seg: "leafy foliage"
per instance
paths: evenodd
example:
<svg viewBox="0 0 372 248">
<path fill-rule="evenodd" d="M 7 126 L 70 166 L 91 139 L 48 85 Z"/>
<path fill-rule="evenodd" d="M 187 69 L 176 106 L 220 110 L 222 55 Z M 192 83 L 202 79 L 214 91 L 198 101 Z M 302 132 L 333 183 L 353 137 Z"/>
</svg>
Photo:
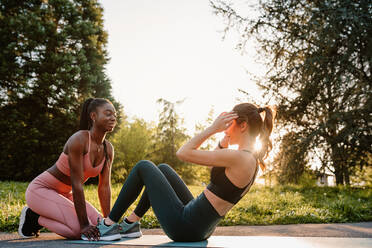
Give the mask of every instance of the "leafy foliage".
<svg viewBox="0 0 372 248">
<path fill-rule="evenodd" d="M 355 166 L 370 166 L 368 159 L 371 149 L 372 134 L 371 119 L 372 106 L 371 75 L 372 47 L 371 43 L 372 17 L 371 1 L 365 0 L 358 1 L 338 0 L 315 1 L 301 0 L 262 0 L 257 8 L 259 18 L 242 17 L 233 6 L 222 1 L 211 1 L 216 13 L 228 19 L 227 31 L 236 26 L 241 34 L 241 40 L 237 47 L 242 50 L 248 39 L 253 37 L 260 43 L 262 58 L 266 58 L 265 62 L 269 69 L 265 79 L 258 83 L 268 95 L 276 99 L 278 106 L 278 125 L 282 128 L 287 127 L 296 143 L 291 145 L 302 149 L 283 147 L 281 154 L 287 153 L 286 157 L 310 158 L 318 153 L 322 164 L 321 170 L 328 169 L 335 174 L 337 184 L 350 184 L 350 176 Z"/>
<path fill-rule="evenodd" d="M 163 108 L 159 116 L 159 120 L 154 138 L 155 142 L 153 151 L 151 155 L 153 159 L 156 164 L 162 163 L 166 163 L 172 166 L 175 170 L 179 172 L 181 168 L 180 167 L 185 164 L 176 157 L 176 153 L 183 143 L 189 138 L 184 127 L 182 127 L 183 123 L 183 119 L 177 114 L 175 107 L 184 101 L 178 101 L 173 103 L 164 99 L 160 99 L 156 102 L 161 103 Z"/>
<path fill-rule="evenodd" d="M 111 141 L 115 149 L 115 153 L 114 164 L 112 171 L 112 182 L 123 182 L 128 175 L 130 171 L 137 162 L 144 159 L 151 159 L 148 154 L 152 153 L 153 141 L 152 137 L 155 131 L 155 127 L 141 119 L 135 119 L 131 122 L 126 121 L 128 120 L 123 121 L 118 132 L 112 137 Z"/>
<path fill-rule="evenodd" d="M 278 182 L 282 184 L 285 183 L 293 183 L 298 184 L 301 176 L 305 170 L 305 166 L 307 163 L 306 158 L 307 146 L 300 146 L 297 144 L 303 144 L 298 138 L 297 133 L 292 132 L 288 132 L 282 139 L 279 150 L 279 152 L 275 157 L 274 164 L 276 164 L 278 168 Z"/>
<path fill-rule="evenodd" d="M 107 34 L 103 28 L 102 7 L 94 0 L 54 0 L 44 1 L 40 0 L 20 1 L 5 0 L 0 2 L 0 70 L 0 179 L 29 180 L 53 164 L 62 150 L 64 144 L 69 136 L 78 129 L 77 123 L 81 103 L 88 97 L 104 97 L 111 100 L 119 111 L 121 106 L 112 99 L 110 82 L 104 72 L 104 67 L 108 60 L 105 48 L 107 41 Z"/>
<path fill-rule="evenodd" d="M 210 168 L 205 166 L 194 165 L 193 171 L 195 176 L 193 182 L 195 184 L 199 184 L 206 185 L 209 183 L 210 179 Z M 212 124 L 214 120 L 214 109 L 212 108 L 209 112 L 207 117 L 205 121 L 204 122 L 200 122 L 195 125 L 195 136 L 204 130 Z M 202 150 L 213 150 L 216 146 L 217 140 L 215 136 L 212 136 L 202 144 L 200 148 Z"/>
<path fill-rule="evenodd" d="M 207 167 L 185 163 L 179 160 L 176 156 L 176 152 L 188 137 L 185 128 L 182 127 L 183 119 L 180 117 L 175 108 L 177 104 L 181 104 L 183 102 L 172 103 L 164 99 L 157 101 L 162 104 L 163 109 L 160 115 L 158 124 L 150 123 L 146 122 L 142 119 L 136 118 L 130 121 L 125 119 L 119 127 L 119 130 L 112 136 L 111 141 L 115 149 L 115 155 L 112 172 L 112 181 L 122 183 L 127 177 L 130 171 L 137 162 L 144 159 L 153 161 L 155 164 L 166 163 L 176 170 L 186 183 L 198 185 L 208 183 L 210 172 Z M 199 123 L 197 126 L 199 131 L 207 127 L 205 126 L 211 123 L 213 111 L 211 111 L 205 123 Z M 210 149 L 214 141 L 213 136 L 210 141 L 203 149 Z"/>
</svg>

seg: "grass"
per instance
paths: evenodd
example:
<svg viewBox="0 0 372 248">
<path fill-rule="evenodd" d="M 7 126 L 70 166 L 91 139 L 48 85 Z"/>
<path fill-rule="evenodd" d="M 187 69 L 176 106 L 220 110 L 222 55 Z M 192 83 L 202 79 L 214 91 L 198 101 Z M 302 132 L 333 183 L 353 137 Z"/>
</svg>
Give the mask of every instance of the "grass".
<svg viewBox="0 0 372 248">
<path fill-rule="evenodd" d="M 332 223 L 355 222 L 372 221 L 372 188 L 338 187 L 312 187 L 290 186 L 279 186 L 271 188 L 260 186 L 254 186 L 251 190 L 226 216 L 219 225 L 259 225 L 282 224 L 313 223 Z M 24 194 L 27 187 L 28 183 L 13 182 L 5 181 L 7 182 L 0 182 L 0 231 L 12 232 L 17 231 L 20 211 L 25 204 L 25 199 Z M 95 185 L 87 185 L 85 188 L 86 199 L 100 210 L 99 202 Z M 155 217 L 154 213 L 150 210 L 141 221 L 142 227 L 147 228 L 159 227 L 159 224 Z M 112 187 L 112 204 L 121 190 L 121 185 L 117 184 Z M 203 187 L 195 186 L 190 186 L 190 189 L 195 196 L 202 192 Z M 133 205 L 127 212 L 134 210 Z"/>
</svg>

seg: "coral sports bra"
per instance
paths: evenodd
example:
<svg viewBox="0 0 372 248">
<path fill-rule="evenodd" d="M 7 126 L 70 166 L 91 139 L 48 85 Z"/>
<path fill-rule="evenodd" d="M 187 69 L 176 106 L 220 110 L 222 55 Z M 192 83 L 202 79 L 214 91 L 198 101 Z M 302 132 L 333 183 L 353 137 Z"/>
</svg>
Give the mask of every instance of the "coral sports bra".
<svg viewBox="0 0 372 248">
<path fill-rule="evenodd" d="M 85 155 L 84 153 L 83 161 L 84 181 L 84 182 L 90 177 L 94 177 L 98 176 L 102 169 L 105 161 L 105 155 L 102 161 L 98 166 L 94 167 L 92 165 L 89 154 L 90 152 L 91 136 L 89 131 L 88 130 L 89 140 L 88 147 L 88 151 Z M 68 155 L 63 152 L 62 152 L 58 159 L 56 163 L 57 168 L 64 174 L 68 176 L 70 176 L 70 167 L 68 159 Z"/>
</svg>

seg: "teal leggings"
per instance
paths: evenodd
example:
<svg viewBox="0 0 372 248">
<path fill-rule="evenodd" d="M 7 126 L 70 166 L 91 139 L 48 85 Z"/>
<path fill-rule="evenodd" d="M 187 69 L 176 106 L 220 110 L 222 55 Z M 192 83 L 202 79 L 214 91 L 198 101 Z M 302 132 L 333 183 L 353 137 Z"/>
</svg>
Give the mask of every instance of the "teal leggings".
<svg viewBox="0 0 372 248">
<path fill-rule="evenodd" d="M 199 241 L 207 239 L 213 232 L 215 228 L 222 218 L 202 193 L 195 199 L 182 180 L 172 168 L 166 164 L 161 164 L 157 166 L 150 161 L 142 160 L 135 165 L 125 182 L 117 199 L 109 215 L 110 220 L 118 222 L 124 213 L 136 199 L 145 185 L 145 190 L 135 211 L 136 215 L 142 217 L 151 205 L 154 212 L 164 231 L 168 237 L 175 241 Z"/>
</svg>

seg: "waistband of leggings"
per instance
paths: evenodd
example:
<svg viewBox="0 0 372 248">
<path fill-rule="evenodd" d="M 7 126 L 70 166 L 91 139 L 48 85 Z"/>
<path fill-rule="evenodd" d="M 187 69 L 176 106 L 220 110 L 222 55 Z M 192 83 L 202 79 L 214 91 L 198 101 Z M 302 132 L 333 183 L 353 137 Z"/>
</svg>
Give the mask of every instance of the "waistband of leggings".
<svg viewBox="0 0 372 248">
<path fill-rule="evenodd" d="M 42 173 L 33 180 L 30 184 L 31 187 L 34 183 L 35 187 L 40 186 L 48 188 L 53 189 L 61 193 L 67 193 L 71 192 L 72 188 L 70 185 L 67 185 L 60 181 L 50 173 L 47 171 L 45 171 Z"/>
<path fill-rule="evenodd" d="M 224 216 L 220 216 L 216 209 L 214 207 L 210 202 L 206 196 L 205 195 L 203 191 L 199 196 L 205 203 L 213 214 L 215 218 L 220 219 L 224 218 Z"/>
</svg>

